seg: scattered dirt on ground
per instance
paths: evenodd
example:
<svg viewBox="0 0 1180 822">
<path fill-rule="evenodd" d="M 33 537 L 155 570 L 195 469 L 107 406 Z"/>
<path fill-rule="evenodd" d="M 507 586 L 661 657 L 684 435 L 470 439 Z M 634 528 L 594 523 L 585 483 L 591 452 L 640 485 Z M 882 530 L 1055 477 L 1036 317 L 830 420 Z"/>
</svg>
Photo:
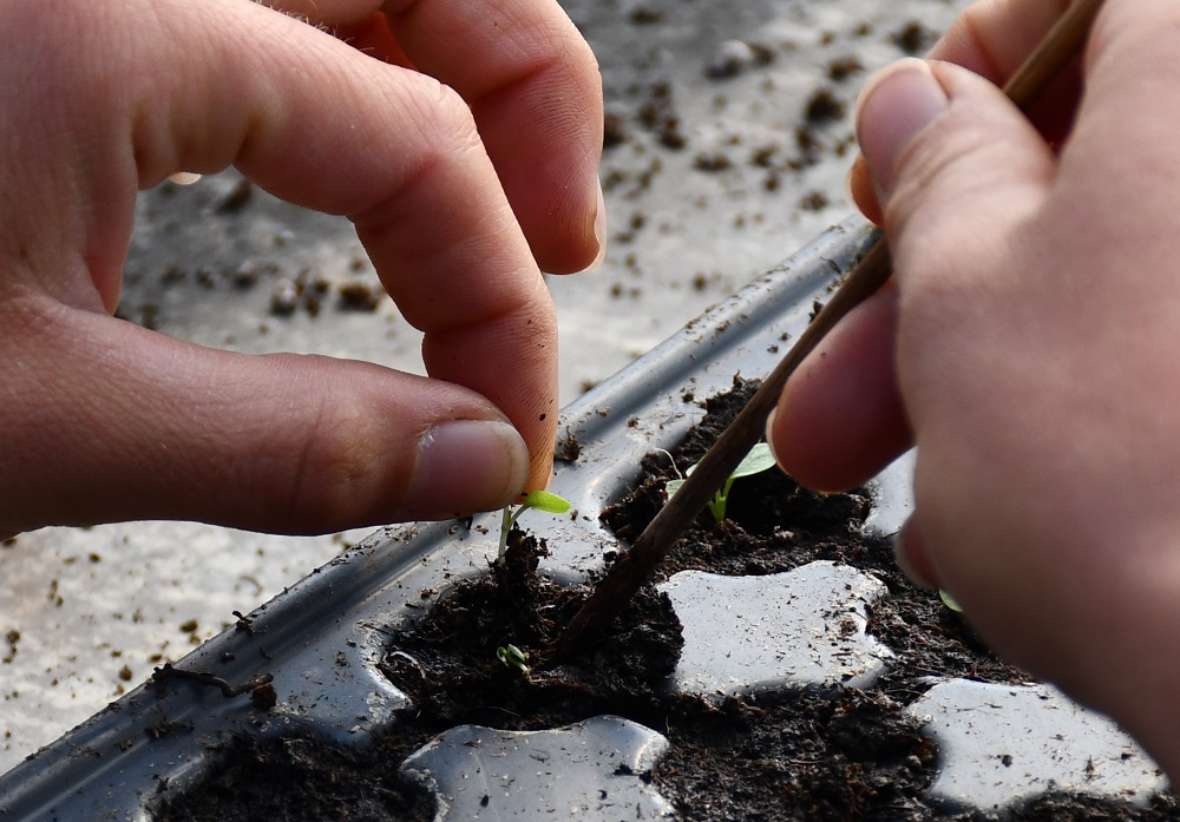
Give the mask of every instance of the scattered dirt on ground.
<svg viewBox="0 0 1180 822">
<path fill-rule="evenodd" d="M 622 144 L 626 141 L 626 125 L 625 118 L 615 113 L 608 112 L 604 116 L 603 147 L 605 151 Z"/>
<path fill-rule="evenodd" d="M 7 651 L 3 657 L 0 657 L 0 663 L 12 663 L 18 652 L 18 646 L 22 636 L 20 631 L 15 629 L 9 629 L 4 636 L 4 640 L 7 646 Z"/>
<path fill-rule="evenodd" d="M 723 171 L 732 167 L 732 162 L 728 156 L 722 152 L 700 153 L 694 159 L 694 169 L 709 173 L 713 173 Z"/>
<path fill-rule="evenodd" d="M 224 214 L 235 214 L 241 211 L 250 201 L 253 195 L 253 185 L 248 179 L 242 178 L 233 187 L 220 201 L 216 207 L 216 212 Z"/>
<path fill-rule="evenodd" d="M 362 282 L 354 281 L 342 284 L 338 287 L 339 297 L 339 305 L 342 310 L 368 312 L 376 311 L 379 306 L 384 293 L 381 289 Z"/>
<path fill-rule="evenodd" d="M 807 211 L 821 211 L 829 205 L 828 197 L 822 192 L 817 190 L 813 190 L 802 197 L 799 203 L 800 208 Z"/>
<path fill-rule="evenodd" d="M 673 150 L 681 149 L 688 143 L 682 132 L 682 124 L 674 103 L 672 87 L 667 81 L 658 81 L 650 85 L 647 90 L 647 99 L 640 107 L 638 113 L 639 122 L 642 127 L 655 133 L 658 141 L 663 147 Z"/>
<path fill-rule="evenodd" d="M 809 99 L 804 110 L 805 117 L 808 122 L 814 125 L 824 124 L 842 119 L 846 112 L 846 105 L 830 89 L 820 88 L 815 91 Z"/>
<path fill-rule="evenodd" d="M 891 39 L 900 49 L 908 54 L 915 54 L 924 53 L 934 42 L 937 35 L 917 20 L 911 20 L 891 35 Z"/>
<path fill-rule="evenodd" d="M 864 71 L 863 63 L 853 54 L 830 61 L 828 68 L 828 75 L 831 80 L 835 82 L 843 82 L 852 76 L 860 73 Z"/>
<path fill-rule="evenodd" d="M 664 14 L 661 10 L 642 5 L 632 8 L 629 19 L 634 25 L 649 25 L 661 22 L 664 18 Z"/>
</svg>

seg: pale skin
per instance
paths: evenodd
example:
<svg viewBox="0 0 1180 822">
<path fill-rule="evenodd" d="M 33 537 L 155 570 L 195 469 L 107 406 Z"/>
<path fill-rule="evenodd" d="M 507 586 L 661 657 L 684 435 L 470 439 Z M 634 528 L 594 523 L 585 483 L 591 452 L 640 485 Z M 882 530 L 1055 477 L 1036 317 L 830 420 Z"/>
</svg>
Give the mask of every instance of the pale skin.
<svg viewBox="0 0 1180 822">
<path fill-rule="evenodd" d="M 1176 343 L 1180 320 L 1180 234 L 1175 227 L 1176 192 L 1180 189 L 1180 6 L 1170 0 L 1107 0 L 1083 60 L 1034 113 L 1032 126 L 997 90 L 1068 4 L 1041 0 L 984 0 L 973 5 L 927 61 L 906 61 L 870 83 L 858 110 L 858 133 L 865 159 L 853 176 L 853 191 L 864 213 L 884 224 L 895 264 L 893 284 L 850 316 L 786 389 L 770 428 L 779 462 L 811 486 L 831 490 L 856 486 L 909 445 L 917 444 L 916 510 L 898 540 L 898 561 L 921 583 L 950 591 L 994 649 L 1121 722 L 1173 777 L 1180 775 L 1180 662 L 1173 647 L 1180 630 L 1180 367 Z"/>
<path fill-rule="evenodd" d="M 246 0 L 0 1 L 0 31 L 13 32 L 0 60 L 0 432 L 0 534 L 43 526 L 172 516 L 271 531 L 312 532 L 500 506 L 548 479 L 556 414 L 554 315 L 538 269 L 568 273 L 588 266 L 600 252 L 601 211 L 596 176 L 602 117 L 599 76 L 588 48 L 552 0 L 285 0 L 286 8 L 334 27 L 352 43 Z M 829 490 L 858 485 L 910 444 L 918 444 L 917 511 L 899 542 L 899 559 L 920 581 L 950 590 L 995 649 L 1125 724 L 1172 775 L 1180 774 L 1180 734 L 1174 706 L 1180 671 L 1170 640 L 1180 634 L 1180 362 L 1174 354 L 1180 319 L 1180 236 L 1172 218 L 1180 179 L 1180 7 L 1171 0 L 1109 0 L 1083 64 L 1033 114 L 1039 133 L 996 90 L 1053 22 L 1065 0 L 978 1 L 931 55 L 940 63 L 907 62 L 870 86 L 857 123 L 866 161 L 852 177 L 861 210 L 885 225 L 895 263 L 895 282 L 846 321 L 787 387 L 770 431 L 780 464 L 806 483 Z M 406 316 L 425 331 L 426 380 L 369 365 L 292 356 L 250 357 L 191 346 L 113 319 L 136 192 L 179 170 L 211 172 L 231 165 L 290 201 L 352 218 L 382 280 Z"/>
<path fill-rule="evenodd" d="M 601 82 L 593 54 L 554 0 L 276 0 L 271 5 L 307 19 L 243 0 L 122 0 L 114 2 L 0 0 L 0 30 L 10 34 L 0 55 L 0 427 L 0 536 L 47 525 L 157 518 L 202 520 L 258 530 L 302 533 L 492 509 L 548 482 L 557 415 L 555 319 L 540 270 L 561 273 L 584 269 L 599 255 L 604 215 L 596 176 L 602 137 Z M 426 380 L 360 362 L 283 355 L 254 357 L 197 347 L 114 319 L 136 194 L 178 171 L 210 173 L 232 165 L 279 198 L 351 219 L 381 279 L 407 320 L 425 332 Z"/>
</svg>

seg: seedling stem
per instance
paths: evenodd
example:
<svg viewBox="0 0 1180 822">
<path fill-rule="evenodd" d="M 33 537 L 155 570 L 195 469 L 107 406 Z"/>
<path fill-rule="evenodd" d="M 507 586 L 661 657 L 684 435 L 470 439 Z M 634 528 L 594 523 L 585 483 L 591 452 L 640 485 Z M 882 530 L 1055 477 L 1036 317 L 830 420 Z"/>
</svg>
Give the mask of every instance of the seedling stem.
<svg viewBox="0 0 1180 822">
<path fill-rule="evenodd" d="M 515 507 L 509 506 L 505 507 L 502 512 L 502 521 L 498 549 L 497 561 L 501 561 L 505 555 L 509 535 L 518 518 L 526 511 L 533 508 L 553 514 L 559 514 L 564 513 L 570 509 L 571 503 L 559 495 L 543 490 L 529 492 L 524 495 L 520 505 Z"/>
<path fill-rule="evenodd" d="M 723 485 L 706 504 L 716 523 L 720 523 L 726 518 L 728 498 L 734 481 L 740 478 L 754 475 L 768 470 L 776 464 L 768 443 L 757 443 L 747 454 L 728 477 Z M 668 482 L 665 486 L 669 499 L 687 480 L 682 477 Z M 687 470 L 687 475 L 691 475 L 695 469 L 696 464 Z M 673 469 L 679 473 L 673 461 Z"/>
</svg>

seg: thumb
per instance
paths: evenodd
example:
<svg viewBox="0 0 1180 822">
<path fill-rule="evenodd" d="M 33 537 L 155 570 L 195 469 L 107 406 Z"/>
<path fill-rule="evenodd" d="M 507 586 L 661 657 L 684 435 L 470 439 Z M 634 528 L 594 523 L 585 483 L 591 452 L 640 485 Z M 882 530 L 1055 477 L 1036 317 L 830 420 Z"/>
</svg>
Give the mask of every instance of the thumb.
<svg viewBox="0 0 1180 822">
<path fill-rule="evenodd" d="M 929 331 L 941 327 L 921 321 L 949 317 L 946 299 L 958 300 L 978 284 L 972 278 L 994 279 L 1013 225 L 1043 203 L 1054 175 L 1055 160 L 1039 134 L 996 86 L 967 70 L 951 64 L 905 59 L 882 71 L 870 81 L 857 104 L 857 132 L 877 195 L 871 217 L 879 222 L 875 205 L 881 204 L 899 289 L 884 289 L 845 318 L 788 382 L 767 435 L 782 466 L 805 484 L 828 490 L 853 487 L 871 477 L 906 447 L 921 421 L 922 399 L 904 380 L 914 347 L 904 345 L 899 329 L 909 319 L 910 338 L 921 349 Z"/>
<path fill-rule="evenodd" d="M 435 519 L 499 507 L 512 501 L 527 482 L 529 455 L 522 438 L 493 405 L 474 391 L 445 382 L 407 375 L 366 363 L 296 355 L 242 355 L 191 345 L 103 315 L 56 306 L 18 330 L 15 361 L 0 363 L 0 383 L 16 401 L 0 404 L 0 427 L 8 444 L 0 454 L 0 532 L 16 532 L 50 524 L 80 525 L 136 519 L 187 519 L 280 533 L 313 533 L 413 519 Z"/>
<path fill-rule="evenodd" d="M 899 272 L 903 275 L 906 247 L 919 237 L 941 239 L 943 231 L 979 233 L 1012 224 L 1012 217 L 1042 203 L 1055 172 L 1055 159 L 1049 147 L 1031 123 L 997 86 L 968 70 L 949 63 L 905 59 L 884 70 L 869 82 L 858 103 L 856 118 L 858 140 L 868 164 Z"/>
</svg>

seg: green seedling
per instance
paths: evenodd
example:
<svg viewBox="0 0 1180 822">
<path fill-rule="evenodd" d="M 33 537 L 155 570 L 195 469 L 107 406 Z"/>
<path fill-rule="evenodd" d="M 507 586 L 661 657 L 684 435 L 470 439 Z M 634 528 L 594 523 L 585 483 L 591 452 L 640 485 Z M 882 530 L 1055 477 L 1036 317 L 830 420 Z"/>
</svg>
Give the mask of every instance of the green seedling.
<svg viewBox="0 0 1180 822">
<path fill-rule="evenodd" d="M 527 493 L 518 507 L 508 506 L 503 509 L 502 520 L 498 551 L 497 561 L 503 559 L 507 546 L 508 537 L 514 524 L 523 513 L 531 508 L 554 514 L 561 514 L 567 512 L 572 504 L 562 496 L 547 491 L 539 490 Z"/>
<path fill-rule="evenodd" d="M 940 590 L 939 595 L 941 600 L 946 607 L 956 613 L 963 614 L 963 609 L 949 593 L 944 590 Z"/>
<path fill-rule="evenodd" d="M 775 459 L 768 443 L 757 443 L 727 479 L 724 485 L 707 505 L 716 523 L 720 523 L 725 519 L 728 499 L 733 483 L 738 479 L 758 474 L 768 470 L 775 466 Z M 670 498 L 685 483 L 685 477 L 666 482 L 665 489 Z M 696 464 L 687 470 L 686 475 L 691 475 L 696 467 Z"/>
<path fill-rule="evenodd" d="M 512 644 L 507 644 L 497 647 L 496 652 L 497 659 L 504 665 L 515 670 L 525 677 L 529 674 L 530 669 L 527 664 L 528 654 Z"/>
</svg>

